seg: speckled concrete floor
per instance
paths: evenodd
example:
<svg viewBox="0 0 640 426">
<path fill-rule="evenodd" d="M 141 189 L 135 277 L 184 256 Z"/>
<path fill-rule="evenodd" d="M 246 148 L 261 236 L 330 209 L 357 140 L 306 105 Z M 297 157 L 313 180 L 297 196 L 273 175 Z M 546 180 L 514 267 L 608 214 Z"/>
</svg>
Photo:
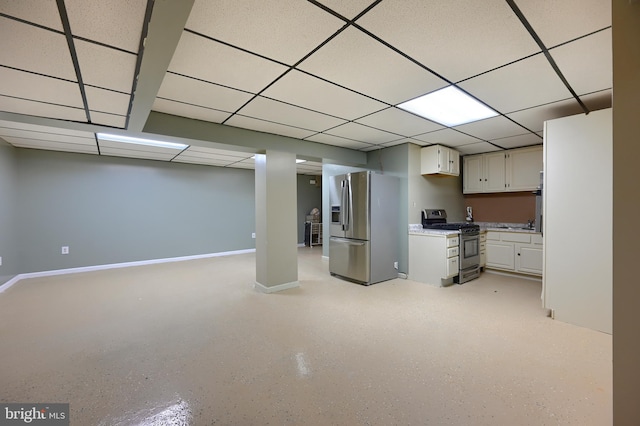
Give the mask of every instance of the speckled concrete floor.
<svg viewBox="0 0 640 426">
<path fill-rule="evenodd" d="M 332 278 L 318 248 L 301 248 L 299 262 L 301 287 L 266 296 L 253 290 L 255 256 L 245 255 L 25 280 L 0 295 L 0 401 L 5 402 L 70 402 L 72 425 L 272 425 L 607 425 L 612 423 L 612 336 L 551 320 L 540 307 L 540 283 L 485 273 L 481 278 L 460 286 L 436 288 L 406 280 L 394 280 L 365 287 Z"/>
</svg>

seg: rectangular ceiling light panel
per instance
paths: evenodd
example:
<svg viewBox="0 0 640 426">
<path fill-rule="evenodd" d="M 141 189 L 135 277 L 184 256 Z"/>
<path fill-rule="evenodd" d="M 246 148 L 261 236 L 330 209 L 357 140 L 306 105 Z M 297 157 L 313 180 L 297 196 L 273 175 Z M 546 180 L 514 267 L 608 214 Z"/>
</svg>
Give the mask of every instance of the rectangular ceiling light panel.
<svg viewBox="0 0 640 426">
<path fill-rule="evenodd" d="M 179 150 L 183 150 L 189 146 L 185 144 L 179 143 L 168 142 L 124 136 L 114 135 L 102 133 L 98 133 L 97 136 L 98 140 L 102 140 L 115 142 L 128 143 L 133 144 L 150 146 L 173 149 Z"/>
<path fill-rule="evenodd" d="M 498 113 L 490 108 L 481 103 L 454 86 L 449 86 L 414 99 L 397 105 L 400 108 L 443 125 L 450 127 L 472 122 L 496 116 Z"/>
</svg>

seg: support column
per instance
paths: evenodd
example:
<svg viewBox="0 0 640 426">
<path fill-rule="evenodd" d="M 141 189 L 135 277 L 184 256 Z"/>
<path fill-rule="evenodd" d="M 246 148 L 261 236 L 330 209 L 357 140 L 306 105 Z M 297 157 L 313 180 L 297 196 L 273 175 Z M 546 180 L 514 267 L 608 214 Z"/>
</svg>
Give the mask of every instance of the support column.
<svg viewBox="0 0 640 426">
<path fill-rule="evenodd" d="M 299 286 L 298 278 L 297 247 L 297 187 L 295 154 L 267 150 L 266 154 L 257 154 L 255 158 L 256 238 L 256 278 L 255 289 L 265 293 L 271 293 Z"/>
</svg>

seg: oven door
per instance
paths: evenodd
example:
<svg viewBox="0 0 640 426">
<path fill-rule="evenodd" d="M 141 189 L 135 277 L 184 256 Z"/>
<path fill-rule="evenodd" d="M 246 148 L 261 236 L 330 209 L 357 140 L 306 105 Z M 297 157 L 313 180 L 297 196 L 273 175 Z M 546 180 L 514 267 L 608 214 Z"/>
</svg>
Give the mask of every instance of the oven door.
<svg viewBox="0 0 640 426">
<path fill-rule="evenodd" d="M 460 270 L 465 270 L 479 265 L 480 261 L 480 246 L 479 233 L 466 234 L 462 233 L 460 240 Z"/>
</svg>

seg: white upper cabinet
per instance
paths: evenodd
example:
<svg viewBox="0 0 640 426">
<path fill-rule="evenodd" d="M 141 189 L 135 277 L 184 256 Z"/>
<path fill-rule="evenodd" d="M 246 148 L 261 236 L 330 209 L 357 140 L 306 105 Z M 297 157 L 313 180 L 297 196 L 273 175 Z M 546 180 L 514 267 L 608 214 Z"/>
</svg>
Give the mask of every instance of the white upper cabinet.
<svg viewBox="0 0 640 426">
<path fill-rule="evenodd" d="M 460 172 L 460 159 L 459 152 L 450 148 L 440 145 L 433 145 L 421 149 L 421 174 L 441 174 L 458 176 Z"/>
<path fill-rule="evenodd" d="M 507 180 L 508 184 L 507 191 L 522 191 L 535 190 L 540 183 L 540 172 L 543 171 L 543 155 L 542 146 L 529 148 L 517 149 L 512 150 L 507 153 Z"/>
<path fill-rule="evenodd" d="M 540 182 L 540 173 L 543 169 L 543 153 L 542 146 L 535 146 L 526 148 L 516 149 L 484 154 L 467 156 L 463 157 L 463 193 L 532 191 L 536 189 Z"/>
</svg>

